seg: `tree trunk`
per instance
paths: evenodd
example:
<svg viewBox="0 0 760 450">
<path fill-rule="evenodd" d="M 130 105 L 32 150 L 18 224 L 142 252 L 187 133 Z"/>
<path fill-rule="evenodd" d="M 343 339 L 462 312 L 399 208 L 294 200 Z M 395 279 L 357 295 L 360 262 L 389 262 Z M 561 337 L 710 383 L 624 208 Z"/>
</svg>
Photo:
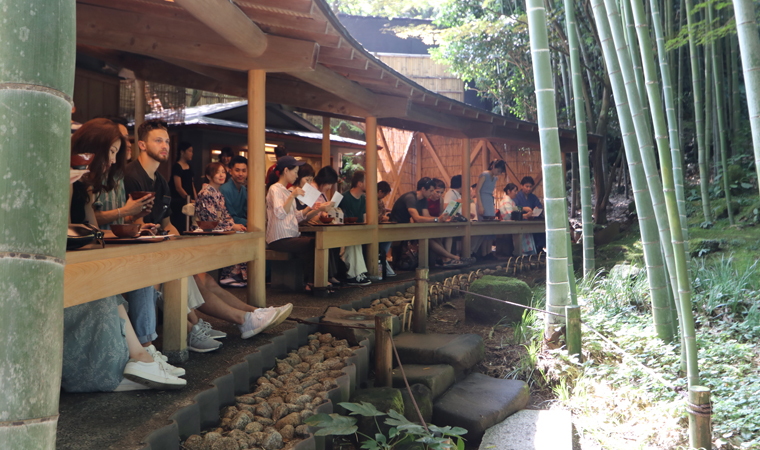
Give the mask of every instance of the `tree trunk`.
<svg viewBox="0 0 760 450">
<path fill-rule="evenodd" d="M 713 119 L 712 115 L 713 111 L 712 74 L 711 43 L 705 45 L 705 62 L 704 66 L 705 74 L 705 111 L 704 118 L 705 122 L 704 140 L 702 148 L 700 150 L 699 168 L 700 178 L 700 185 L 702 198 L 703 212 L 705 216 L 705 222 L 712 222 L 712 213 L 711 202 L 709 196 L 710 174 L 710 147 L 712 143 Z"/>
<path fill-rule="evenodd" d="M 719 55 L 715 48 L 716 44 L 720 45 L 720 40 L 710 45 L 715 93 L 715 109 L 717 117 L 718 133 L 718 146 L 715 151 L 720 151 L 720 158 L 723 175 L 723 183 L 725 199 L 727 206 L 727 212 L 730 225 L 734 225 L 734 218 L 731 206 L 730 181 L 728 178 L 727 163 L 728 144 L 727 141 L 727 133 L 725 121 L 724 96 L 723 85 L 724 81 L 723 58 Z M 708 19 L 708 23 L 712 23 L 714 14 L 712 4 L 706 4 Z"/>
<path fill-rule="evenodd" d="M 575 9 L 571 0 L 565 0 L 565 9 L 570 58 L 571 76 L 574 95 L 574 104 L 578 150 L 577 156 L 573 161 L 573 174 L 579 173 L 581 212 L 583 240 L 583 270 L 584 276 L 591 274 L 595 271 L 594 243 L 592 213 L 588 146 L 587 139 L 585 109 L 582 98 L 578 94 L 583 82 L 579 54 L 579 37 L 577 33 L 578 27 L 576 21 Z"/>
<path fill-rule="evenodd" d="M 733 0 L 734 9 L 737 27 L 737 32 L 741 57 L 745 88 L 751 128 L 756 170 L 760 181 L 760 39 L 755 13 L 755 8 L 752 0 Z"/>
<path fill-rule="evenodd" d="M 647 186 L 637 139 L 632 120 L 631 110 L 629 109 L 625 83 L 622 77 L 621 70 L 617 55 L 612 40 L 610 26 L 615 27 L 619 31 L 621 27 L 619 18 L 608 20 L 606 9 L 602 0 L 592 0 L 592 6 L 598 31 L 602 44 L 603 53 L 615 97 L 615 105 L 618 113 L 634 194 L 639 221 L 652 302 L 655 325 L 658 336 L 667 341 L 673 340 L 672 328 L 666 272 L 651 198 L 647 192 Z M 627 54 L 627 48 L 623 45 L 620 52 Z"/>
<path fill-rule="evenodd" d="M 75 59 L 75 2 L 71 0 L 50 0 L 33 4 L 21 1 L 4 3 L 0 34 L 0 103 L 3 107 L 0 128 L 0 165 L 4 174 L 0 179 L 0 300 L 0 334 L 5 347 L 0 353 L 2 397 L 0 405 L 0 448 L 15 449 L 55 449 L 62 362 L 63 310 L 63 283 L 68 202 L 68 171 L 70 152 L 70 129 Z"/>
<path fill-rule="evenodd" d="M 606 136 L 608 125 L 609 110 L 611 103 L 611 89 L 606 85 L 603 90 L 600 112 L 595 133 L 602 137 L 601 143 L 597 147 L 594 152 L 594 180 L 596 200 L 594 210 L 595 224 L 607 224 L 606 211 L 606 206 L 604 199 L 606 189 L 605 176 L 606 159 L 604 158 L 606 145 Z"/>
<path fill-rule="evenodd" d="M 703 94 L 701 84 L 699 57 L 696 42 L 697 31 L 693 14 L 694 7 L 693 0 L 685 0 L 686 14 L 689 38 L 689 44 L 691 65 L 692 81 L 692 93 L 694 100 L 694 114 L 697 137 L 696 142 L 699 161 L 699 167 L 701 182 L 701 189 L 703 213 L 706 224 L 712 222 L 709 201 L 709 194 L 707 190 L 707 184 L 708 173 L 706 172 L 707 166 L 705 159 L 705 147 L 707 143 L 705 139 L 705 124 L 702 100 Z"/>
<path fill-rule="evenodd" d="M 731 93 L 732 103 L 731 114 L 732 112 L 731 129 L 731 140 L 733 150 L 738 150 L 738 133 L 740 129 L 741 119 L 741 107 L 739 87 L 738 46 L 738 41 L 737 37 L 732 35 L 733 36 L 729 36 L 730 46 L 730 64 L 732 84 L 732 89 Z"/>
<path fill-rule="evenodd" d="M 564 307 L 571 303 L 568 273 L 567 210 L 564 182 L 564 173 L 559 142 L 557 116 L 554 104 L 556 94 L 552 86 L 550 58 L 546 25 L 545 9 L 541 0 L 527 0 L 528 20 L 539 124 L 543 175 L 545 186 L 545 203 L 547 246 L 547 280 L 546 303 L 547 311 L 563 314 Z M 564 323 L 563 317 L 549 315 L 546 320 L 545 337 L 549 339 L 557 339 L 555 329 Z"/>
</svg>

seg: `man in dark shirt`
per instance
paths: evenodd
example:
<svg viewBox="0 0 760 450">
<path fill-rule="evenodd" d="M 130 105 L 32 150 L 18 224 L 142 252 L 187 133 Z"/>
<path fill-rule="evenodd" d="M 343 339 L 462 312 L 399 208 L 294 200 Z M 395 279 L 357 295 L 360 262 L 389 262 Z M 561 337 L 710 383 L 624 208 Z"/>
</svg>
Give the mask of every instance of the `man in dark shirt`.
<svg viewBox="0 0 760 450">
<path fill-rule="evenodd" d="M 125 170 L 124 181 L 126 195 L 136 191 L 147 191 L 155 193 L 155 200 L 152 210 L 148 214 L 134 223 L 153 223 L 172 234 L 179 234 L 170 221 L 171 209 L 171 194 L 167 182 L 157 170 L 161 162 L 167 161 L 169 156 L 169 137 L 166 123 L 159 120 L 149 120 L 140 125 L 138 129 L 138 145 L 141 151 L 139 158 L 128 165 Z"/>
<path fill-rule="evenodd" d="M 514 199 L 515 205 L 521 208 L 524 207 L 544 209 L 542 204 L 536 195 L 531 192 L 535 184 L 533 177 L 525 176 L 521 181 L 522 187 Z M 533 233 L 533 236 L 537 252 L 542 251 L 546 244 L 546 234 L 542 232 L 540 233 Z M 536 217 L 530 216 L 531 219 L 544 218 L 544 213 L 542 210 L 541 214 Z"/>
<path fill-rule="evenodd" d="M 399 223 L 409 223 L 413 220 L 414 222 L 419 223 L 445 221 L 449 216 L 443 215 L 439 218 L 435 218 L 425 214 L 428 206 L 427 199 L 434 194 L 436 187 L 432 180 L 428 177 L 424 177 L 417 182 L 417 191 L 411 191 L 399 197 L 394 204 L 390 216 L 390 220 Z"/>
</svg>

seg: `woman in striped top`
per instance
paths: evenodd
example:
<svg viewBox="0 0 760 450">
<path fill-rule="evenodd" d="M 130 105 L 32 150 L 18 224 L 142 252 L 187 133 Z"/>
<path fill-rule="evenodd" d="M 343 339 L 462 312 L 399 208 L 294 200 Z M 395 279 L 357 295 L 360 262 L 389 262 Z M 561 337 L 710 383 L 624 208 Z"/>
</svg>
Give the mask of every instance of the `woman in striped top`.
<svg viewBox="0 0 760 450">
<path fill-rule="evenodd" d="M 270 183 L 266 199 L 267 212 L 266 242 L 269 249 L 282 252 L 295 253 L 298 257 L 303 259 L 307 278 L 312 281 L 314 270 L 315 237 L 300 236 L 299 223 L 310 219 L 320 213 L 328 210 L 333 207 L 333 203 L 324 203 L 314 208 L 308 207 L 299 211 L 296 207 L 296 197 L 304 194 L 303 189 L 294 186 L 292 191 L 287 188 L 288 184 L 292 184 L 297 180 L 299 167 L 306 162 L 297 160 L 291 156 L 284 156 L 278 160 L 275 168 Z"/>
</svg>

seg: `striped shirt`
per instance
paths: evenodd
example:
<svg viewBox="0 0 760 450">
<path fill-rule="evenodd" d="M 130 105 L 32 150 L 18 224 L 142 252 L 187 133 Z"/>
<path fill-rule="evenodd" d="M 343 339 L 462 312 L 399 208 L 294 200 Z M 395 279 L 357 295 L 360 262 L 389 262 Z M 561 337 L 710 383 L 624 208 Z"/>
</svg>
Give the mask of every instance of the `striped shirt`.
<svg viewBox="0 0 760 450">
<path fill-rule="evenodd" d="M 280 183 L 275 183 L 270 187 L 266 198 L 267 212 L 266 243 L 268 244 L 275 241 L 286 238 L 300 237 L 299 227 L 298 224 L 305 219 L 305 215 L 300 211 L 297 210 L 295 201 L 291 202 L 290 210 L 286 212 L 284 205 L 291 193 L 287 188 Z"/>
</svg>

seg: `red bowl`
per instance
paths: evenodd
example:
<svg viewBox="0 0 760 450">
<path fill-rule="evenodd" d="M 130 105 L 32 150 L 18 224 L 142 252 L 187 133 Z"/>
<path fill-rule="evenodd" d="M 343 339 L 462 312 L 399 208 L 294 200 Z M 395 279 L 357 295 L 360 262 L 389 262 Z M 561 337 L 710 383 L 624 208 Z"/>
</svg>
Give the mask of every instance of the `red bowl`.
<svg viewBox="0 0 760 450">
<path fill-rule="evenodd" d="M 115 224 L 110 226 L 111 230 L 117 237 L 122 238 L 131 238 L 139 236 L 140 230 L 140 224 Z"/>
<path fill-rule="evenodd" d="M 144 197 L 149 195 L 153 195 L 154 197 L 155 193 L 154 192 L 146 191 L 134 191 L 129 194 L 132 199 L 136 201 Z"/>
<path fill-rule="evenodd" d="M 352 224 L 357 223 L 358 219 L 357 217 L 345 217 L 344 221 L 348 224 Z"/>
<path fill-rule="evenodd" d="M 204 231 L 213 231 L 217 226 L 219 222 L 220 221 L 197 221 L 196 223 L 198 227 L 202 229 Z"/>
<path fill-rule="evenodd" d="M 327 224 L 331 223 L 333 220 L 333 218 L 328 216 L 320 216 L 319 219 L 322 223 Z"/>
<path fill-rule="evenodd" d="M 91 163 L 94 157 L 94 153 L 81 153 L 77 154 L 71 154 L 71 167 L 80 170 L 87 169 Z"/>
</svg>

